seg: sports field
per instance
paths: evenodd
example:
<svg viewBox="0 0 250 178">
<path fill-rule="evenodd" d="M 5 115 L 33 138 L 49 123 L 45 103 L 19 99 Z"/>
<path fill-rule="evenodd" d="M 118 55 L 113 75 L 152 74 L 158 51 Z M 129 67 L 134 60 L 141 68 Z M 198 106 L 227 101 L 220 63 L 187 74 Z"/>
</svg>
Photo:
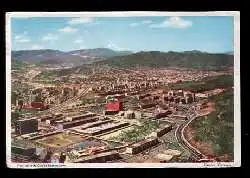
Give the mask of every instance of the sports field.
<svg viewBox="0 0 250 178">
<path fill-rule="evenodd" d="M 51 147 L 57 148 L 61 147 L 65 147 L 75 143 L 83 141 L 87 138 L 86 136 L 82 136 L 69 133 L 68 134 L 64 133 L 62 133 L 55 135 L 51 136 L 41 139 L 37 140 L 37 143 L 39 143 L 46 146 Z"/>
</svg>

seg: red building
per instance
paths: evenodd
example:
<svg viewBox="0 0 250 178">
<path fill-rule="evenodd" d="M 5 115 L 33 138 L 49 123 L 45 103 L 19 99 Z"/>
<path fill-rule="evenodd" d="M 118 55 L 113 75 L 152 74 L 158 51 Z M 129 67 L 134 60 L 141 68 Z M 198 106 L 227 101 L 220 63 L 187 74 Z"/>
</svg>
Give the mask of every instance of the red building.
<svg viewBox="0 0 250 178">
<path fill-rule="evenodd" d="M 119 101 L 111 101 L 107 103 L 106 108 L 107 111 L 119 111 L 123 110 L 123 107 L 121 102 Z"/>
<path fill-rule="evenodd" d="M 45 106 L 43 102 L 37 102 L 33 101 L 35 102 L 31 102 L 31 107 L 35 109 L 43 109 L 41 110 L 45 109 L 48 109 L 48 107 L 46 104 Z"/>
</svg>

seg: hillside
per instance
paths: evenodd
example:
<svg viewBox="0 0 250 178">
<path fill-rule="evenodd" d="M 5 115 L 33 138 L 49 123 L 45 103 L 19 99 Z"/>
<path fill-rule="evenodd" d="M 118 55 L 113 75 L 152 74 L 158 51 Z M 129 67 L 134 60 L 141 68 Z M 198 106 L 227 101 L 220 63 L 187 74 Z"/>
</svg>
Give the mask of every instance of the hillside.
<svg viewBox="0 0 250 178">
<path fill-rule="evenodd" d="M 40 58 L 47 57 L 51 57 L 64 54 L 64 52 L 56 50 L 47 49 L 44 49 L 40 50 L 26 50 L 12 51 L 12 60 L 27 60 L 31 59 L 35 57 Z"/>
<path fill-rule="evenodd" d="M 68 63 L 76 65 L 87 64 L 103 60 L 108 57 L 119 56 L 130 54 L 132 53 L 128 51 L 114 51 L 110 49 L 102 48 L 97 48 L 95 49 L 87 49 L 74 51 L 66 52 L 61 51 L 57 50 L 46 49 L 38 50 L 28 50 L 12 51 L 12 60 L 21 61 L 25 61 L 33 63 L 44 64 L 57 64 Z"/>
<path fill-rule="evenodd" d="M 180 83 L 169 84 L 168 87 L 175 90 L 179 90 L 181 89 L 188 90 L 194 92 L 203 92 L 208 90 L 212 90 L 218 88 L 229 88 L 233 86 L 234 84 L 234 82 L 233 75 L 222 75 L 220 76 L 207 77 L 200 81 L 187 81 Z"/>
<path fill-rule="evenodd" d="M 27 63 L 17 60 L 13 60 L 11 63 L 11 69 L 14 70 L 21 70 L 25 69 L 28 65 Z"/>
<path fill-rule="evenodd" d="M 191 124 L 191 126 L 195 131 L 194 139 L 197 142 L 205 144 L 210 148 L 213 156 L 220 157 L 224 161 L 229 160 L 233 161 L 234 143 L 234 112 L 233 89 L 226 92 L 209 98 L 210 102 L 215 102 L 215 111 L 211 113 L 207 116 L 201 118 Z"/>
<path fill-rule="evenodd" d="M 232 67 L 234 62 L 233 55 L 223 54 L 217 54 L 205 53 L 197 51 L 181 52 L 167 52 L 152 51 L 148 52 L 141 52 L 125 56 L 113 57 L 96 63 L 101 64 L 107 64 L 111 66 L 122 67 L 134 67 L 138 66 L 153 67 L 175 67 L 194 68 L 215 69 L 223 67 Z"/>
<path fill-rule="evenodd" d="M 130 51 L 116 51 L 106 48 L 96 48 L 94 49 L 85 49 L 81 50 L 71 51 L 70 54 L 75 55 L 82 56 L 82 57 L 86 56 L 95 57 L 104 57 L 109 58 L 107 57 L 122 56 L 132 54 L 132 52 Z"/>
<path fill-rule="evenodd" d="M 204 78 L 202 81 L 191 81 L 173 84 L 171 84 L 167 87 L 177 90 L 180 89 L 189 90 L 195 92 L 202 92 L 219 88 L 223 88 L 227 90 L 220 94 L 209 97 L 208 100 L 210 103 L 214 103 L 215 106 L 212 112 L 206 116 L 201 117 L 191 123 L 190 128 L 188 128 L 187 133 L 188 134 L 192 144 L 196 147 L 201 151 L 209 155 L 212 155 L 223 160 L 233 160 L 233 149 L 234 145 L 233 139 L 234 127 L 234 95 L 232 87 L 234 86 L 233 75 L 223 75 L 219 76 L 216 76 Z"/>
<path fill-rule="evenodd" d="M 77 65 L 81 64 L 83 61 L 84 63 L 83 58 L 82 58 L 78 56 L 74 56 L 65 52 L 60 51 L 56 50 L 44 49 L 46 50 L 26 50 L 16 51 L 12 51 L 12 60 L 25 61 L 33 63 L 48 64 L 54 64 L 67 63 L 71 63 Z"/>
</svg>

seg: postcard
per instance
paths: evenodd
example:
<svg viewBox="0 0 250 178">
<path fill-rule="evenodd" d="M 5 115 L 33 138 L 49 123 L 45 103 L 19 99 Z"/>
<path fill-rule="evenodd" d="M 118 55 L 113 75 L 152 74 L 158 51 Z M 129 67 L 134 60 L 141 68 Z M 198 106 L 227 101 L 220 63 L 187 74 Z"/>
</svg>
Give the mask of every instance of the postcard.
<svg viewBox="0 0 250 178">
<path fill-rule="evenodd" d="M 6 12 L 6 142 L 6 161 L 8 167 L 23 169 L 48 168 L 167 168 L 184 168 L 241 167 L 241 132 L 240 95 L 240 13 L 235 11 L 205 12 L 134 12 Z"/>
</svg>

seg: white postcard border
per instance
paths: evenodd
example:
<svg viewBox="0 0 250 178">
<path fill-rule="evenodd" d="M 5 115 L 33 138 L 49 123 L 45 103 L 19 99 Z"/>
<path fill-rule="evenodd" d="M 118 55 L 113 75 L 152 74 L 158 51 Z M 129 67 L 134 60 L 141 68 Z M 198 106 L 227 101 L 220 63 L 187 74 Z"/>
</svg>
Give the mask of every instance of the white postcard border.
<svg viewBox="0 0 250 178">
<path fill-rule="evenodd" d="M 224 11 L 202 12 L 175 12 L 135 11 L 129 11 L 127 12 L 7 12 L 6 15 L 6 162 L 8 167 L 11 168 L 32 169 L 37 168 L 172 168 L 170 167 L 179 168 L 201 168 L 224 167 L 241 167 L 241 127 L 240 92 L 240 12 L 236 11 Z M 133 16 L 234 16 L 234 162 L 226 163 L 222 162 L 208 163 L 76 163 L 59 164 L 41 163 L 11 163 L 11 130 L 10 126 L 11 122 L 11 56 L 11 18 L 15 17 L 16 18 L 45 17 L 130 17 Z"/>
</svg>

